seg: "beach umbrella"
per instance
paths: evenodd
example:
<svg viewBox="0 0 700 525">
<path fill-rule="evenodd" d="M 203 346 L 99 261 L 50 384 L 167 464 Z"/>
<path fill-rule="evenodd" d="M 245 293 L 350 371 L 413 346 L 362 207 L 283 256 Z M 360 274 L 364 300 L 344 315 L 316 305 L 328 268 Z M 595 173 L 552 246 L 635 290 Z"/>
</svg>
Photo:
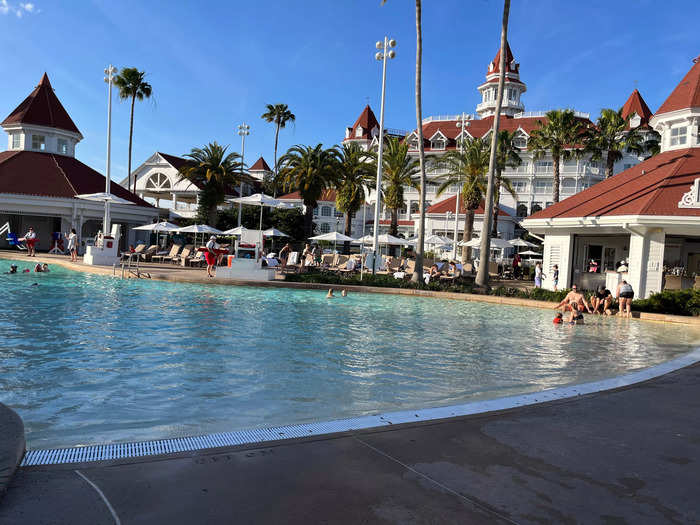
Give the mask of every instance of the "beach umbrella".
<svg viewBox="0 0 700 525">
<path fill-rule="evenodd" d="M 154 223 L 147 224 L 132 228 L 133 230 L 148 231 L 156 233 L 156 244 L 159 245 L 159 234 L 162 232 L 171 232 L 177 230 L 179 227 L 175 224 L 171 223 L 165 220 Z"/>
<path fill-rule="evenodd" d="M 262 213 L 263 207 L 280 208 L 294 208 L 294 206 L 262 193 L 258 193 L 248 196 L 229 199 L 226 201 L 233 203 L 240 203 L 246 205 L 260 206 L 259 229 L 261 234 L 260 243 L 262 249 Z"/>
<path fill-rule="evenodd" d="M 331 232 L 315 236 L 309 238 L 309 240 L 323 241 L 336 242 L 355 242 L 355 239 L 338 232 Z"/>
<path fill-rule="evenodd" d="M 191 233 L 195 234 L 195 245 L 196 243 L 197 234 L 211 234 L 216 235 L 223 234 L 222 231 L 208 225 L 202 224 L 195 224 L 189 226 L 178 228 L 174 231 L 181 233 Z"/>
<path fill-rule="evenodd" d="M 512 239 L 508 241 L 509 244 L 514 247 L 519 247 L 536 248 L 538 245 L 535 244 L 524 240 L 519 238 L 515 238 L 517 239 Z"/>
<path fill-rule="evenodd" d="M 263 231 L 263 235 L 266 237 L 289 237 L 289 235 L 274 228 L 273 228 L 268 229 Z"/>
<path fill-rule="evenodd" d="M 540 253 L 532 250 L 527 250 L 519 253 L 521 254 L 519 255 L 541 255 Z"/>
<path fill-rule="evenodd" d="M 509 248 L 513 246 L 507 241 L 499 238 L 491 238 L 490 245 L 492 249 L 500 249 Z M 468 241 L 461 241 L 457 244 L 460 246 L 474 247 L 478 248 L 481 243 L 481 238 L 475 238 Z"/>
<path fill-rule="evenodd" d="M 247 230 L 244 226 L 239 226 L 222 232 L 223 235 L 227 235 L 236 236 L 241 235 Z"/>
</svg>

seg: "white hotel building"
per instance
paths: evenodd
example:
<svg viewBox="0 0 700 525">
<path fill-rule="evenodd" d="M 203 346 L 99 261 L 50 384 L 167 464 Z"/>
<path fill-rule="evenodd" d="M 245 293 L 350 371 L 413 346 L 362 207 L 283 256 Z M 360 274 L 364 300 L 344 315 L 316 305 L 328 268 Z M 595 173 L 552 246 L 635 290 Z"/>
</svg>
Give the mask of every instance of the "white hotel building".
<svg viewBox="0 0 700 525">
<path fill-rule="evenodd" d="M 507 44 L 505 86 L 501 114 L 500 128 L 517 133 L 516 146 L 521 148 L 522 165 L 518 167 L 505 169 L 504 176 L 510 180 L 516 192 L 516 198 L 502 192 L 498 227 L 500 236 L 505 239 L 512 238 L 520 219 L 553 204 L 553 163 L 551 157 L 535 160 L 533 154 L 526 149 L 530 135 L 546 119 L 543 112 L 526 112 L 522 98 L 527 86 L 521 81 L 519 73 L 520 64 L 515 61 Z M 477 87 L 481 97 L 474 114 L 467 115 L 464 129 L 460 127 L 462 115 L 429 116 L 423 120 L 424 147 L 426 155 L 438 156 L 458 147 L 458 140 L 465 138 L 489 137 L 495 112 L 500 60 L 500 51 L 488 65 L 485 82 Z M 428 170 L 426 233 L 431 234 L 445 234 L 451 238 L 454 230 L 456 186 L 438 197 L 436 193 L 439 186 L 437 178 L 444 174 L 444 169 Z M 603 164 L 586 158 L 562 162 L 560 173 L 561 179 L 560 198 L 564 199 L 581 191 L 604 179 Z M 365 149 L 376 149 L 378 145 L 379 124 L 370 107 L 366 106 L 353 126 L 346 128 L 344 142 L 355 142 Z M 405 191 L 406 207 L 399 215 L 399 232 L 410 237 L 417 231 L 419 198 L 418 190 L 407 187 Z M 623 116 L 630 116 L 630 124 L 647 126 L 652 113 L 636 89 L 623 106 Z M 323 201 L 328 220 L 319 217 L 323 230 L 334 229 L 336 221 L 334 203 Z M 627 153 L 613 168 L 617 173 L 640 163 L 643 158 Z M 416 131 L 410 133 L 389 129 L 387 135 L 404 136 L 410 142 L 412 154 L 418 155 L 418 140 Z M 361 210 L 353 222 L 353 235 L 362 235 Z M 475 214 L 474 235 L 479 236 L 482 219 L 481 209 Z M 388 231 L 390 214 L 387 209 L 382 213 L 381 231 Z M 368 209 L 365 233 L 370 233 L 373 223 L 373 209 Z M 458 238 L 461 239 L 464 223 L 464 209 L 461 208 L 458 221 Z M 586 123 L 590 122 L 588 113 L 576 112 L 577 116 Z M 370 198 L 370 203 L 375 201 L 374 193 Z"/>
</svg>

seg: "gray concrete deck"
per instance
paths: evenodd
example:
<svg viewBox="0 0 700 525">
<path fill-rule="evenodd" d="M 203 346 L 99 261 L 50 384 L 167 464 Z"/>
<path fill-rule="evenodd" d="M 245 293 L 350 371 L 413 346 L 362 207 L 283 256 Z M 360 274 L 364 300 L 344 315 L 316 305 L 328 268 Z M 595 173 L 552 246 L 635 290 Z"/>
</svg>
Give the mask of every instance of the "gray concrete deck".
<svg viewBox="0 0 700 525">
<path fill-rule="evenodd" d="M 25 451 L 25 439 L 23 422 L 16 412 L 0 403 L 0 499 L 1 499 L 13 475 L 21 461 Z"/>
<path fill-rule="evenodd" d="M 168 458 L 19 469 L 0 507 L 1 524 L 51 524 L 310 523 L 628 523 L 632 524 L 697 523 L 700 519 L 700 468 L 700 364 L 635 386 L 574 399 L 490 414 L 348 434 L 269 444 L 262 448 L 244 447 L 207 451 Z"/>
</svg>

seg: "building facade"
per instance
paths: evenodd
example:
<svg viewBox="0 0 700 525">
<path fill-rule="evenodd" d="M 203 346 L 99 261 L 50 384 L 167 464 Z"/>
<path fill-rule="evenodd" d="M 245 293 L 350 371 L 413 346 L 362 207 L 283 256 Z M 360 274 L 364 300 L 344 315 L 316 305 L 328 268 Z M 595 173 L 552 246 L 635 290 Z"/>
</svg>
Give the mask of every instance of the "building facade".
<svg viewBox="0 0 700 525">
<path fill-rule="evenodd" d="M 45 72 L 40 82 L 24 101 L 0 123 L 8 136 L 8 149 L 0 153 L 0 226 L 8 222 L 12 231 L 23 235 L 31 225 L 38 234 L 38 249 L 49 249 L 52 245 L 52 234 L 59 232 L 64 233 L 75 227 L 82 242 L 89 242 L 101 228 L 104 211 L 104 204 L 77 198 L 77 195 L 105 192 L 105 177 L 75 158 L 76 148 L 83 136 L 57 97 Z M 131 227 L 151 222 L 159 216 L 157 209 L 115 183 L 111 187 L 111 193 L 132 203 L 111 205 L 112 222 L 122 225 L 122 248 L 135 239 L 135 233 L 130 231 Z M 0 246 L 7 247 L 4 236 L 0 241 Z"/>
<path fill-rule="evenodd" d="M 523 221 L 523 226 L 533 233 L 544 236 L 543 262 L 546 288 L 553 288 L 551 268 L 556 264 L 559 268 L 559 287 L 567 287 L 575 283 L 581 288 L 590 289 L 603 285 L 611 289 L 623 278 L 631 284 L 637 297 L 646 297 L 662 289 L 694 288 L 700 269 L 700 56 L 690 70 L 649 121 L 649 125 L 661 135 L 660 153 L 566 200 L 534 214 Z"/>
</svg>

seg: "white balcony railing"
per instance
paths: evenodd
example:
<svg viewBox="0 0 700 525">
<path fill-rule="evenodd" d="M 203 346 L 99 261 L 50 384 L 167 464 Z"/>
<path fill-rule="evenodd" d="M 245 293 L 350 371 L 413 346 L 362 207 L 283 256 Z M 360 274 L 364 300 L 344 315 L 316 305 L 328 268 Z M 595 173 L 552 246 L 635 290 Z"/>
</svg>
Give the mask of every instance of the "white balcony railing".
<svg viewBox="0 0 700 525">
<path fill-rule="evenodd" d="M 534 111 L 524 112 L 524 111 L 514 115 L 514 118 L 540 118 L 546 116 L 546 111 Z M 590 117 L 590 113 L 582 112 L 578 111 L 574 111 L 574 116 L 578 118 L 589 119 Z"/>
</svg>

